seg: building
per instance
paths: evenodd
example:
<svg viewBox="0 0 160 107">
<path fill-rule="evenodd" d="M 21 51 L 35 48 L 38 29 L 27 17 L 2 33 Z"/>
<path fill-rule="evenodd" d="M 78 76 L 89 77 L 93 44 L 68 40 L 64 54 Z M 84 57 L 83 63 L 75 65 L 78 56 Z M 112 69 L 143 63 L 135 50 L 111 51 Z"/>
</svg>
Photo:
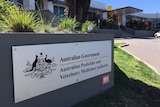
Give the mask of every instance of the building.
<svg viewBox="0 0 160 107">
<path fill-rule="evenodd" d="M 107 9 L 107 5 L 103 3 L 93 0 L 91 0 L 90 8 L 88 13 L 86 21 L 87 20 L 96 21 L 100 18 L 101 20 L 105 20 L 109 19 L 112 15 L 116 14 L 117 16 L 116 20 L 115 18 L 115 24 L 118 25 L 116 26 L 121 25 L 125 26 L 130 27 L 128 26 L 132 19 L 135 18 L 139 20 L 151 20 L 151 22 L 152 22 L 150 26 L 151 29 L 155 29 L 160 28 L 160 14 L 157 13 L 153 14 L 146 14 L 142 13 L 143 11 L 143 10 L 129 6 L 116 9 L 111 9 L 112 6 L 109 6 L 108 7 L 110 7 L 110 10 L 107 10 Z M 39 8 L 43 10 L 48 10 L 54 14 L 54 15 L 59 16 L 63 16 L 64 14 L 64 10 L 66 7 L 66 5 L 65 0 L 9 0 L 18 4 L 19 5 L 23 6 L 25 9 L 30 10 L 35 10 Z"/>
<path fill-rule="evenodd" d="M 64 15 L 64 10 L 66 6 L 65 0 L 9 0 L 16 3 L 17 3 L 17 4 L 22 6 L 26 9 L 29 10 L 36 10 L 38 7 L 37 6 L 41 7 L 39 8 L 43 10 L 48 10 L 54 14 L 55 15 L 59 16 Z M 102 12 L 106 10 L 106 4 L 92 0 L 91 1 L 90 8 L 88 14 L 87 19 L 94 20 L 96 19 L 97 14 L 100 14 L 101 17 L 105 19 L 107 18 L 107 16 L 106 12 Z"/>
<path fill-rule="evenodd" d="M 152 22 L 151 25 L 151 29 L 160 29 L 160 14 L 158 12 L 153 14 L 154 13 L 150 14 L 147 14 L 143 13 L 139 12 L 141 13 L 128 14 L 126 18 L 127 19 L 129 20 L 129 17 L 133 17 L 132 18 L 134 17 L 142 19 L 149 20 Z"/>
</svg>

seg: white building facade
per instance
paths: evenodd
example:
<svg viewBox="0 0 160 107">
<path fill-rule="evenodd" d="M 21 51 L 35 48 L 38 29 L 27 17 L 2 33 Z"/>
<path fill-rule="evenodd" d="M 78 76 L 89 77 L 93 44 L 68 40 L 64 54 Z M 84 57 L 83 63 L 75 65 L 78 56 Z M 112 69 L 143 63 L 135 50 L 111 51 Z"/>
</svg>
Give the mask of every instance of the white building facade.
<svg viewBox="0 0 160 107">
<path fill-rule="evenodd" d="M 114 12 L 116 11 L 118 15 L 118 19 L 117 21 L 118 25 L 119 23 L 124 26 L 126 26 L 127 20 L 127 16 L 130 15 L 137 17 L 142 17 L 150 19 L 154 20 L 153 21 L 153 25 L 151 26 L 155 27 L 160 26 L 160 14 L 157 13 L 153 14 L 146 14 L 142 13 L 143 10 L 135 8 L 130 6 L 121 8 L 108 11 L 107 10 L 107 5 L 103 3 L 93 0 L 91 0 L 90 7 L 89 11 L 88 12 L 87 20 L 96 21 L 97 19 L 97 14 L 99 14 L 102 16 L 100 17 L 103 21 L 104 20 L 108 18 L 107 16 L 109 12 Z M 64 10 L 66 7 L 66 5 L 65 0 L 32 0 L 9 0 L 18 4 L 19 5 L 23 6 L 25 9 L 30 10 L 37 10 L 39 8 L 43 10 L 48 10 L 54 14 L 55 15 L 59 16 L 64 15 Z"/>
<path fill-rule="evenodd" d="M 49 10 L 55 15 L 62 15 L 64 14 L 64 10 L 66 6 L 65 0 L 57 0 L 57 2 L 54 2 L 54 0 L 9 0 L 16 3 L 19 5 L 23 6 L 25 9 L 30 10 L 37 10 L 35 9 L 39 8 L 43 10 Z M 94 18 L 98 11 L 99 12 L 101 13 L 101 17 L 104 19 L 108 18 L 107 17 L 107 12 L 102 12 L 105 11 L 106 11 L 106 6 L 107 8 L 106 4 L 102 3 L 97 1 L 91 0 L 89 12 L 90 12 L 88 16 L 88 18 L 94 19 Z"/>
</svg>

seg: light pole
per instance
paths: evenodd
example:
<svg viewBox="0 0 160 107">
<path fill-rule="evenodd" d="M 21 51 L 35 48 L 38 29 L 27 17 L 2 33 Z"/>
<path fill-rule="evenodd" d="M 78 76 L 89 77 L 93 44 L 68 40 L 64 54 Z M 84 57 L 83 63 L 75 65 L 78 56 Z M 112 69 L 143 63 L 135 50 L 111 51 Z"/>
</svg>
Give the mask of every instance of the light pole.
<svg viewBox="0 0 160 107">
<path fill-rule="evenodd" d="M 158 12 L 156 12 L 156 22 L 155 27 L 157 31 L 157 24 Z"/>
</svg>

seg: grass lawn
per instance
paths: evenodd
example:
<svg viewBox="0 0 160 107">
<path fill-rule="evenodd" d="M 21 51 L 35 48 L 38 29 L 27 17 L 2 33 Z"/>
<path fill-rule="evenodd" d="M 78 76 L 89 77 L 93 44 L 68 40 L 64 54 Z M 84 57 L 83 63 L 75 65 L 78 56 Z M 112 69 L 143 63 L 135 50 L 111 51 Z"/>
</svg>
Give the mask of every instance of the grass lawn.
<svg viewBox="0 0 160 107">
<path fill-rule="evenodd" d="M 114 64 L 115 62 L 114 68 L 115 74 L 114 79 L 115 77 L 115 82 L 114 87 L 105 92 L 98 95 L 76 105 L 73 107 L 159 107 L 160 105 L 160 75 L 157 74 L 151 69 L 143 63 L 144 62 L 139 61 L 132 56 L 128 54 L 124 51 L 117 47 L 121 44 L 120 43 L 116 43 L 114 47 Z"/>
</svg>

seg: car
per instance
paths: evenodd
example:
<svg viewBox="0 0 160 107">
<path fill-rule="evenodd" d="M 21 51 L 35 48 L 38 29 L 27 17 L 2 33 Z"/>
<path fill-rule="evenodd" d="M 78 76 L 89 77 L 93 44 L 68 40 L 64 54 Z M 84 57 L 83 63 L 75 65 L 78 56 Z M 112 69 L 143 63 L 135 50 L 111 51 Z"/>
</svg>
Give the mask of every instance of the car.
<svg viewBox="0 0 160 107">
<path fill-rule="evenodd" d="M 160 36 L 160 31 L 159 31 L 155 33 L 154 32 L 154 37 L 157 38 L 159 38 Z"/>
</svg>

